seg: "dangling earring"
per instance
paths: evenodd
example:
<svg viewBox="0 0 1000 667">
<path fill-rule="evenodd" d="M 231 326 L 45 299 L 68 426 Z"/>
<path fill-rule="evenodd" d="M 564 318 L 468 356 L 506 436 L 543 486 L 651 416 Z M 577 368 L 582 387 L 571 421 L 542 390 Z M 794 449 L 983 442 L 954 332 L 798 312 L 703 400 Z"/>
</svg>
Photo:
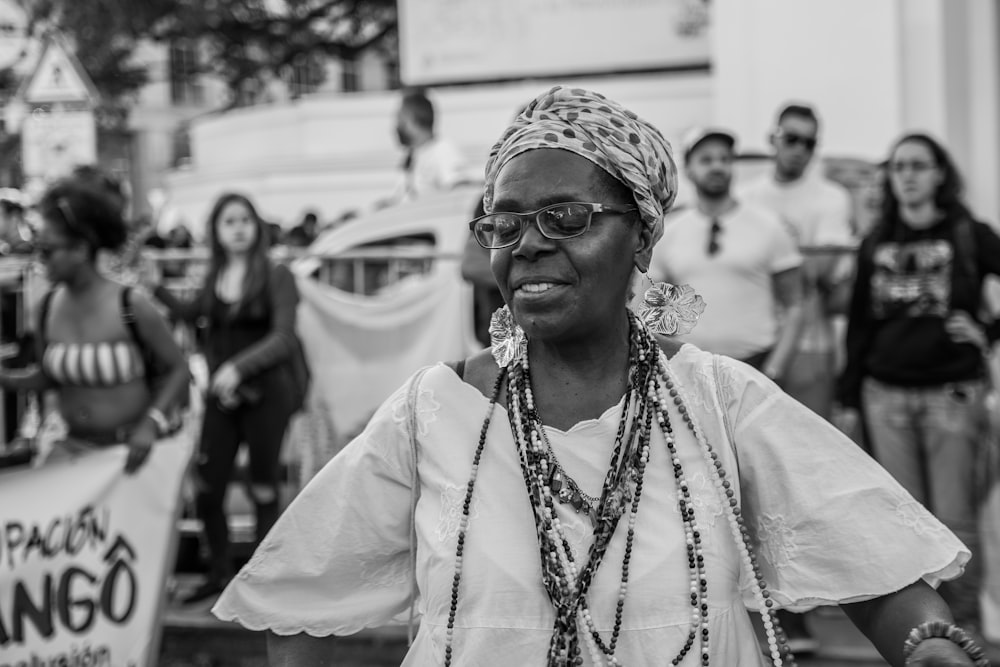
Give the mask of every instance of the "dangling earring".
<svg viewBox="0 0 1000 667">
<path fill-rule="evenodd" d="M 640 320 L 653 332 L 669 336 L 688 334 L 695 326 L 706 305 L 703 300 L 690 285 L 678 286 L 663 282 L 655 284 L 646 274 L 642 273 L 651 286 L 645 291 L 642 302 L 637 311 Z"/>
<path fill-rule="evenodd" d="M 504 305 L 493 313 L 489 328 L 491 343 L 491 353 L 500 368 L 506 368 L 511 361 L 520 356 L 526 344 L 526 338 L 522 329 L 515 321 L 508 307 Z"/>
</svg>

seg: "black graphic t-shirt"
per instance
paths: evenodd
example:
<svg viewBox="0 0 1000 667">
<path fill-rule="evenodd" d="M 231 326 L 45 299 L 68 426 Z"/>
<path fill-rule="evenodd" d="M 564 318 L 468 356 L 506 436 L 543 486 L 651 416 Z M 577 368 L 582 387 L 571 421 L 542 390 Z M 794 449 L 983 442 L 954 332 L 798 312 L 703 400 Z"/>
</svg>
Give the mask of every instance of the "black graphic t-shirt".
<svg viewBox="0 0 1000 667">
<path fill-rule="evenodd" d="M 930 386 L 982 377 L 984 370 L 980 352 L 974 345 L 954 342 L 945 330 L 945 321 L 954 311 L 965 311 L 977 319 L 981 310 L 982 284 L 986 274 L 1000 275 L 1000 236 L 989 226 L 980 222 L 946 220 L 928 229 L 916 230 L 903 225 L 887 239 L 874 235 L 865 240 L 859 252 L 857 275 L 849 317 L 846 364 L 839 388 L 839 398 L 844 405 L 856 407 L 859 403 L 861 382 L 866 375 L 897 386 Z M 968 224 L 967 242 L 956 242 L 957 224 Z M 960 257 L 961 252 L 969 253 L 972 257 Z"/>
<path fill-rule="evenodd" d="M 871 279 L 871 308 L 875 319 L 884 320 L 905 317 L 929 317 L 946 318 L 950 310 L 952 265 L 954 252 L 951 242 L 941 239 L 928 239 L 909 242 L 893 242 L 880 244 L 876 247 L 873 258 L 873 271 Z"/>
</svg>

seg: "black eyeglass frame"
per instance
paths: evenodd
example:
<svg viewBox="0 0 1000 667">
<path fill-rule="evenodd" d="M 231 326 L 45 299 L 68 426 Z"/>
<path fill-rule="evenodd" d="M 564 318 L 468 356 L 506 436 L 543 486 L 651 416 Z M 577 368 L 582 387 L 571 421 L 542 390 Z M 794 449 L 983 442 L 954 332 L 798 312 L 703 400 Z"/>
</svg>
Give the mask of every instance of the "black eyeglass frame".
<svg viewBox="0 0 1000 667">
<path fill-rule="evenodd" d="M 559 202 L 541 208 L 535 211 L 523 213 L 500 211 L 478 217 L 469 222 L 469 228 L 477 242 L 482 248 L 490 250 L 501 249 L 515 245 L 522 239 L 527 225 L 534 221 L 536 227 L 545 238 L 552 240 L 564 240 L 578 237 L 586 233 L 591 227 L 595 213 L 608 213 L 623 214 L 638 211 L 638 207 L 633 205 L 621 205 L 590 202 Z M 552 235 L 551 230 L 547 233 L 541 221 L 541 214 L 551 209 L 570 205 L 583 207 L 587 209 L 588 215 L 586 223 L 580 231 L 567 235 Z M 512 216 L 520 222 L 520 229 L 515 238 L 509 242 L 501 245 L 489 245 L 484 243 L 477 228 L 480 222 L 499 215 Z"/>
</svg>

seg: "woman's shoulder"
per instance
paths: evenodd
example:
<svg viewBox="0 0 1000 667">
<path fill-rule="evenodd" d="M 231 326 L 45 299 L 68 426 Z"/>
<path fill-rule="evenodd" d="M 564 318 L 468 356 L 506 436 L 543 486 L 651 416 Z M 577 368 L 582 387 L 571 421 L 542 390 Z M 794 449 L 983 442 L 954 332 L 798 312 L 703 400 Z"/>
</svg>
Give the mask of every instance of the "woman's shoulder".
<svg viewBox="0 0 1000 667">
<path fill-rule="evenodd" d="M 494 386 L 500 374 L 500 369 L 492 356 L 491 349 L 486 348 L 465 359 L 444 364 L 457 378 L 475 388 L 487 398 L 492 396 Z"/>
</svg>

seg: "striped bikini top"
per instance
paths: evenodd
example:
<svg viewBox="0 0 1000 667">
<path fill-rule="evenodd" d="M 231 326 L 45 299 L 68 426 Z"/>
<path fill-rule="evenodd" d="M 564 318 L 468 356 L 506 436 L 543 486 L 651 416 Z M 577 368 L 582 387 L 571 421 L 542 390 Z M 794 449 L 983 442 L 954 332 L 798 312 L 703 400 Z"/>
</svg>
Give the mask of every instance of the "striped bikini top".
<svg viewBox="0 0 1000 667">
<path fill-rule="evenodd" d="M 59 384 L 66 385 L 92 387 L 111 387 L 125 384 L 146 376 L 146 370 L 141 350 L 137 344 L 131 341 L 117 341 L 94 343 L 72 343 L 50 342 L 46 347 L 42 357 L 42 367 L 47 376 Z"/>
</svg>

